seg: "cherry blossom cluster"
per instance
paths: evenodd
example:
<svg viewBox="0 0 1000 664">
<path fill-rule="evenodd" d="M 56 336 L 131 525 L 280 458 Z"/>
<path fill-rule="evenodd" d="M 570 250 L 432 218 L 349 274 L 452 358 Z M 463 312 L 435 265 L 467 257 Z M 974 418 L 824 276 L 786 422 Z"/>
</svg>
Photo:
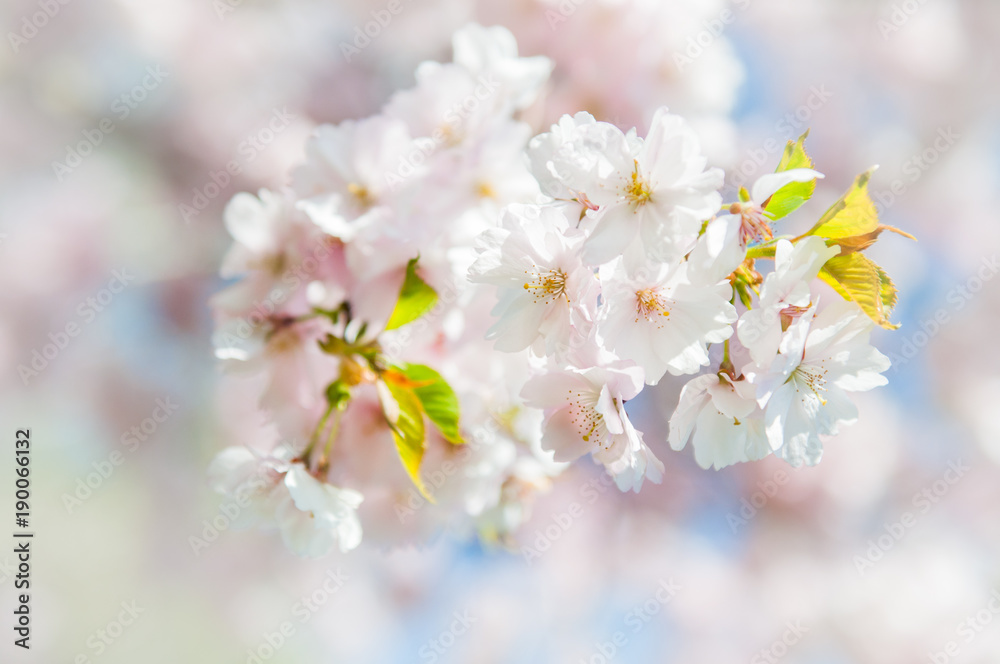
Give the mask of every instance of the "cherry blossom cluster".
<svg viewBox="0 0 1000 664">
<path fill-rule="evenodd" d="M 883 385 L 890 361 L 868 342 L 875 323 L 892 328 L 886 317 L 897 296 L 883 271 L 860 252 L 890 227 L 879 225 L 864 175 L 804 236 L 775 236 L 772 225 L 806 203 L 820 178 L 804 148 L 805 137 L 789 145 L 776 172 L 758 179 L 750 192 L 741 188 L 737 202 L 721 204 L 722 171 L 707 167 L 695 135 L 682 118 L 658 110 L 644 139 L 582 113 L 566 118 L 532 140 L 527 151 L 533 173 L 549 200 L 538 205 L 512 205 L 503 211 L 498 228 L 484 233 L 471 279 L 497 286 L 496 321 L 489 333 L 501 351 L 529 350 L 543 361 L 522 394 L 528 405 L 546 410 L 543 444 L 561 462 L 590 454 L 608 470 L 622 490 L 639 489 L 644 479 L 660 482 L 663 466 L 630 422 L 625 404 L 669 376 L 691 376 L 669 421 L 669 443 L 677 451 L 691 441 L 698 464 L 718 468 L 775 454 L 793 465 L 817 464 L 822 454 L 821 438 L 856 420 L 857 410 L 846 394 Z M 775 262 L 765 279 L 755 265 L 766 258 Z"/>
<path fill-rule="evenodd" d="M 545 87 L 552 65 L 545 57 L 521 57 L 508 30 L 470 25 L 454 35 L 454 62 L 420 64 L 413 88 L 396 93 L 377 116 L 318 127 L 288 188 L 234 196 L 224 218 L 235 243 L 223 261 L 222 277 L 239 280 L 214 297 L 216 355 L 227 370 L 246 377 L 264 422 L 247 427 L 261 434 L 222 451 L 209 469 L 214 488 L 245 506 L 239 522 L 278 530 L 292 551 L 311 556 L 355 548 L 364 536 L 381 543 L 424 540 L 445 528 L 507 545 L 530 513 L 533 499 L 575 460 L 589 454 L 624 491 L 639 491 L 645 480 L 660 482 L 665 468 L 648 444 L 692 445 L 699 465 L 717 468 L 774 454 L 795 465 L 819 462 L 822 439 L 858 415 L 846 393 L 884 385 L 888 360 L 868 343 L 874 325 L 887 326 L 896 291 L 883 271 L 862 253 L 884 230 L 867 195 L 867 173 L 804 235 L 775 235 L 775 224 L 810 199 L 818 178 L 801 140 L 789 145 L 776 171 L 724 204 L 722 171 L 708 167 L 695 133 L 682 118 L 659 109 L 644 138 L 583 113 L 566 117 L 536 137 L 523 117 Z M 654 441 L 633 426 L 629 406 L 646 388 L 687 376 L 666 436 Z M 773 260 L 766 278 L 757 268 Z"/>
</svg>

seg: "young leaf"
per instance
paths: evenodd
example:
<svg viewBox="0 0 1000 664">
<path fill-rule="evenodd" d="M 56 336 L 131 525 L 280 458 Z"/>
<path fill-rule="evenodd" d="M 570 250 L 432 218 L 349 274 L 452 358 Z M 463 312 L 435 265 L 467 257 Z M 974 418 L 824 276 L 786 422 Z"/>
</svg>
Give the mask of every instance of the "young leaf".
<svg viewBox="0 0 1000 664">
<path fill-rule="evenodd" d="M 880 224 L 876 229 L 868 233 L 861 234 L 843 238 L 832 238 L 827 241 L 827 246 L 839 245 L 841 249 L 841 255 L 864 250 L 873 244 L 884 231 L 890 231 L 911 239 L 916 240 L 912 235 L 894 227 Z"/>
<path fill-rule="evenodd" d="M 795 211 L 811 198 L 815 190 L 815 179 L 805 182 L 792 182 L 784 186 L 773 194 L 763 207 L 775 221 L 780 219 Z M 813 169 L 813 162 L 805 150 L 804 143 L 809 134 L 808 129 L 796 142 L 788 141 L 783 155 L 775 172 L 779 173 L 795 169 Z"/>
<path fill-rule="evenodd" d="M 879 226 L 877 210 L 868 193 L 868 183 L 875 169 L 873 168 L 857 177 L 850 190 L 832 206 L 827 210 L 817 223 L 806 235 L 813 235 L 829 239 L 843 239 L 867 235 L 877 230 Z"/>
<path fill-rule="evenodd" d="M 879 266 L 861 253 L 856 252 L 845 255 L 837 255 L 828 260 L 819 273 L 819 277 L 846 299 L 855 302 L 876 323 L 886 329 L 897 329 L 900 325 L 889 322 L 888 317 L 897 300 L 896 290 L 891 280 Z"/>
<path fill-rule="evenodd" d="M 427 416 L 449 442 L 456 445 L 464 444 L 459 427 L 459 401 L 453 389 L 439 373 L 427 366 L 411 364 L 404 367 L 396 367 L 413 385 L 412 389 Z"/>
<path fill-rule="evenodd" d="M 788 141 L 784 152 L 777 168 L 775 172 L 782 172 L 795 169 L 804 168 L 813 168 L 813 162 L 807 153 L 804 148 L 804 144 L 809 135 L 809 130 L 806 130 L 794 143 L 790 140 Z"/>
<path fill-rule="evenodd" d="M 400 327 L 417 319 L 431 309 L 436 304 L 438 297 L 436 291 L 431 287 L 417 274 L 416 269 L 419 258 L 413 258 L 407 264 L 405 279 L 396 304 L 385 329 L 392 330 Z"/>
<path fill-rule="evenodd" d="M 397 450 L 404 467 L 415 486 L 428 501 L 433 502 L 420 476 L 420 469 L 425 449 L 425 428 L 420 403 L 412 389 L 388 382 L 379 381 L 376 385 L 385 417 L 392 431 Z"/>
</svg>

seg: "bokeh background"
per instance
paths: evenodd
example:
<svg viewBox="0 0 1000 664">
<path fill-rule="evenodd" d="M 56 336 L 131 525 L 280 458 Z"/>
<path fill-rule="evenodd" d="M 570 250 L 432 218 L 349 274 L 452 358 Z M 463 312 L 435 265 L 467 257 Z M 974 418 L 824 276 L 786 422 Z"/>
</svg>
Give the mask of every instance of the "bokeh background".
<svg viewBox="0 0 1000 664">
<path fill-rule="evenodd" d="M 582 662 L 883 664 L 1000 662 L 1000 395 L 998 240 L 1000 236 L 1000 81 L 996 44 L 1000 4 L 986 0 L 563 0 L 402 0 L 403 11 L 349 62 L 340 46 L 387 4 L 379 0 L 48 0 L 8 0 L 0 12 L 0 299 L 1 481 L 5 519 L 12 511 L 14 430 L 31 426 L 34 444 L 33 649 L 13 648 L 11 547 L 0 545 L 0 658 L 5 662 L 196 663 L 303 662 Z M 204 470 L 216 451 L 237 441 L 211 350 L 208 298 L 224 285 L 216 271 L 228 243 L 220 212 L 234 192 L 282 185 L 315 124 L 371 114 L 398 88 L 409 86 L 418 61 L 449 60 L 451 31 L 470 20 L 509 27 L 526 55 L 546 54 L 557 62 L 553 84 L 528 119 L 541 131 L 562 112 L 582 110 L 640 132 L 660 103 L 690 117 L 732 188 L 774 168 L 783 142 L 811 126 L 810 151 L 827 178 L 812 206 L 819 213 L 865 168 L 881 164 L 872 186 L 886 222 L 917 235 L 919 243 L 887 236 L 871 252 L 900 286 L 899 332 L 877 332 L 876 343 L 895 360 L 888 387 L 860 397 L 861 421 L 828 443 L 821 466 L 797 471 L 772 460 L 713 473 L 648 438 L 669 469 L 664 483 L 637 496 L 608 491 L 591 503 L 596 468 L 582 462 L 539 502 L 520 539 L 529 546 L 576 501 L 584 509 L 538 559 L 484 547 L 470 538 L 445 533 L 423 548 L 383 549 L 371 544 L 318 561 L 299 561 L 268 534 L 226 531 L 196 556 L 188 541 L 220 512 Z M 35 352 L 60 339 L 70 323 L 79 332 L 29 374 Z M 677 396 L 666 391 L 640 417 L 661 424 Z M 293 117 L 264 144 L 261 132 L 276 112 Z M 242 173 L 213 188 L 213 176 L 234 159 Z M 106 475 L 90 493 L 77 493 L 80 482 L 103 467 Z M 142 611 L 132 625 L 117 628 L 123 602 Z M 77 159 L 70 154 L 88 133 L 101 139 Z M 149 419 L 164 400 L 177 405 L 163 423 Z M 318 604 L 300 622 L 301 598 L 315 594 Z M 333 594 L 322 590 L 329 573 L 345 578 Z"/>
</svg>

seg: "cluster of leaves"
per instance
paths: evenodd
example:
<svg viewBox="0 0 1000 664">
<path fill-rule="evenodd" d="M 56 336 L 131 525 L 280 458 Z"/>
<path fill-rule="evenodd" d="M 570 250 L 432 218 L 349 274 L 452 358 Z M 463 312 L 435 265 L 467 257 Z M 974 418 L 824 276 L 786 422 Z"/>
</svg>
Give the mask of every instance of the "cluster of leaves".
<svg viewBox="0 0 1000 664">
<path fill-rule="evenodd" d="M 377 341 L 358 343 L 364 332 L 358 332 L 351 341 L 330 335 L 320 344 L 323 351 L 343 358 L 340 378 L 329 385 L 326 392 L 329 408 L 327 413 L 346 410 L 352 397 L 352 389 L 360 383 L 374 381 L 385 420 L 392 432 L 398 454 L 408 475 L 424 497 L 433 501 L 421 478 L 420 471 L 426 448 L 427 434 L 426 420 L 438 430 L 443 438 L 453 445 L 465 444 L 461 434 L 459 400 L 450 385 L 437 371 L 425 365 L 394 363 L 384 355 Z M 434 308 L 438 300 L 437 292 L 421 278 L 417 270 L 419 258 L 414 258 L 408 262 L 403 285 L 385 330 L 397 329 L 418 319 Z M 334 312 L 321 312 L 337 322 L 344 308 Z"/>
<path fill-rule="evenodd" d="M 900 325 L 891 323 L 889 318 L 898 298 L 896 287 L 883 269 L 862 252 L 872 245 L 884 231 L 891 231 L 914 240 L 913 236 L 893 227 L 880 224 L 876 207 L 868 192 L 870 178 L 876 169 L 872 168 L 858 176 L 848 191 L 828 209 L 808 232 L 792 240 L 794 242 L 808 236 L 822 237 L 828 246 L 839 245 L 840 253 L 826 261 L 818 276 L 845 299 L 854 302 L 877 324 L 886 329 L 897 329 Z M 812 197 L 817 183 L 813 180 L 806 182 L 792 182 L 778 190 L 761 206 L 772 220 L 778 220 L 795 211 Z M 813 168 L 813 163 L 804 146 L 808 131 L 795 142 L 789 141 L 776 172 L 799 168 Z M 749 258 L 774 258 L 774 246 L 771 242 L 751 248 L 747 253 Z"/>
</svg>

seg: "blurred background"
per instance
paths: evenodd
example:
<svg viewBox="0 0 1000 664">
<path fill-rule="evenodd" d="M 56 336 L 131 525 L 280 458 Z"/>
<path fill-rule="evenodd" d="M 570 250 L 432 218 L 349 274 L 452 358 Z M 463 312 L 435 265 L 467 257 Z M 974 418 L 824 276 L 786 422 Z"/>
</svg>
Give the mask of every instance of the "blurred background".
<svg viewBox="0 0 1000 664">
<path fill-rule="evenodd" d="M 12 487 L 14 431 L 32 427 L 34 476 L 33 647 L 29 653 L 12 647 L 13 555 L 0 546 L 1 660 L 53 663 L 580 662 L 891 664 L 1000 662 L 1000 359 L 994 349 L 999 313 L 1000 89 L 996 43 L 1000 4 L 986 0 L 562 0 L 402 0 L 403 10 L 356 52 L 348 49 L 385 0 L 75 0 L 7 0 L 0 8 L 6 43 L 0 49 L 0 419 L 4 424 L 0 474 Z M 880 164 L 871 186 L 885 222 L 917 235 L 919 243 L 888 236 L 870 252 L 901 288 L 897 333 L 876 332 L 875 343 L 894 360 L 889 387 L 859 396 L 861 420 L 828 443 L 822 465 L 798 471 L 773 460 L 712 472 L 647 436 L 668 470 L 664 483 L 632 496 L 604 490 L 595 467 L 581 462 L 538 503 L 519 540 L 539 557 L 485 548 L 475 541 L 445 533 L 423 548 L 383 549 L 367 543 L 351 554 L 303 562 L 266 533 L 224 531 L 196 555 L 190 543 L 221 512 L 204 479 L 209 459 L 232 440 L 234 413 L 219 388 L 207 299 L 224 286 L 216 272 L 228 243 L 220 213 L 234 192 L 282 186 L 315 125 L 375 113 L 394 90 L 412 85 L 414 66 L 424 59 L 449 60 L 452 30 L 471 20 L 512 29 L 524 55 L 547 54 L 557 67 L 545 98 L 527 117 L 539 132 L 562 113 L 583 110 L 640 133 L 661 103 L 692 119 L 714 164 L 727 169 L 729 193 L 775 167 L 784 142 L 811 127 L 810 152 L 827 178 L 811 205 L 820 213 L 863 169 Z M 640 417 L 662 427 L 678 396 L 667 389 Z M 583 508 L 566 529 L 558 525 L 575 502 Z M 221 176 L 234 160 L 239 174 Z"/>
</svg>

